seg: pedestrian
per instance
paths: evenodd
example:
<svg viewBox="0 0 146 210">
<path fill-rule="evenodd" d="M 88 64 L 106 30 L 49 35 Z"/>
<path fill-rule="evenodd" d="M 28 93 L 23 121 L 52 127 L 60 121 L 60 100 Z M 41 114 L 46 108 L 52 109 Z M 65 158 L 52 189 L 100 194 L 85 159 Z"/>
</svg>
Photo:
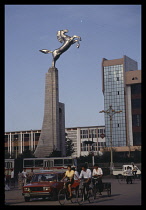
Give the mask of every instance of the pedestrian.
<svg viewBox="0 0 146 210">
<path fill-rule="evenodd" d="M 32 167 L 31 172 L 28 173 L 27 179 L 27 183 L 30 183 L 31 180 L 33 175 L 34 175 L 33 169 Z"/>
<path fill-rule="evenodd" d="M 18 176 L 18 189 L 22 189 L 23 183 L 22 172 L 19 171 Z"/>
<path fill-rule="evenodd" d="M 28 184 L 27 183 L 27 173 L 25 168 L 22 172 L 23 184 L 24 185 Z"/>
<path fill-rule="evenodd" d="M 4 179 L 5 183 L 5 190 L 10 190 L 9 186 L 7 185 L 6 178 L 6 174 Z"/>
<path fill-rule="evenodd" d="M 9 187 L 10 183 L 10 177 L 8 172 L 5 172 L 6 183 Z"/>
<path fill-rule="evenodd" d="M 14 170 L 12 169 L 11 169 L 10 182 L 12 187 L 12 183 L 15 188 L 15 185 L 14 174 Z"/>
<path fill-rule="evenodd" d="M 135 178 L 136 178 L 136 174 L 138 169 L 136 165 L 133 164 L 133 168 L 132 172 Z"/>
<path fill-rule="evenodd" d="M 97 165 L 99 164 L 95 164 L 94 167 L 92 177 L 93 177 L 92 181 L 93 179 L 93 184 L 94 186 L 96 181 L 97 181 L 97 185 L 96 186 L 98 187 L 99 191 L 99 195 L 103 195 L 100 193 L 103 191 L 103 187 L 102 180 L 103 173 L 102 169 Z"/>
<path fill-rule="evenodd" d="M 128 166 L 126 172 L 126 181 L 128 185 L 129 181 L 132 185 L 132 175 L 133 177 L 132 171 L 130 166 Z"/>
</svg>

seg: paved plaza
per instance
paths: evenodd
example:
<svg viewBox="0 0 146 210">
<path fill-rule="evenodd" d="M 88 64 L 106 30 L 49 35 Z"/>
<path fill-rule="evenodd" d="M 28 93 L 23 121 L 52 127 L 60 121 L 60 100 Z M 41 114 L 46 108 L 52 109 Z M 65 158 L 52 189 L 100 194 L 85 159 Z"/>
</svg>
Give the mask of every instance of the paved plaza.
<svg viewBox="0 0 146 210">
<path fill-rule="evenodd" d="M 103 182 L 111 182 L 111 196 L 109 197 L 107 196 L 107 192 L 102 192 L 102 195 L 98 195 L 96 200 L 92 203 L 90 203 L 86 202 L 85 205 L 135 205 L 141 205 L 141 181 L 139 180 L 134 180 L 136 181 L 132 184 L 128 184 L 124 183 L 120 184 L 117 179 L 111 178 L 105 178 L 104 177 Z M 22 194 L 22 190 L 18 190 L 17 186 L 16 188 L 12 189 L 9 191 L 5 191 L 5 205 L 60 205 L 58 201 L 53 201 L 38 199 L 33 199 L 29 202 L 25 202 L 23 197 Z M 67 201 L 66 205 L 79 205 L 77 204 L 71 204 L 71 202 L 69 201 Z"/>
</svg>

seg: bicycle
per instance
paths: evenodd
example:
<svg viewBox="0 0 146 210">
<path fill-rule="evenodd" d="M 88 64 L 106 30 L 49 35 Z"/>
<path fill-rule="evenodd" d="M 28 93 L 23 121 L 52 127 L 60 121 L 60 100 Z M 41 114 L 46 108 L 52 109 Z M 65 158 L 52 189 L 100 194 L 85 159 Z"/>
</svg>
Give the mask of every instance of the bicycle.
<svg viewBox="0 0 146 210">
<path fill-rule="evenodd" d="M 69 200 L 72 202 L 70 203 L 73 203 L 77 202 L 77 196 L 78 186 L 72 187 L 74 186 L 71 187 L 72 195 L 70 199 L 69 196 L 70 198 L 69 192 L 65 185 L 66 183 L 65 181 L 64 184 L 63 188 L 59 191 L 58 196 L 58 200 L 61 206 L 62 204 L 62 206 L 66 204 L 65 203 Z"/>
<path fill-rule="evenodd" d="M 126 182 L 126 178 L 128 177 L 124 174 L 125 175 L 120 175 L 118 176 L 118 180 L 119 184 L 127 183 Z M 135 181 L 135 177 L 133 175 L 131 176 L 132 182 L 133 184 Z"/>
<path fill-rule="evenodd" d="M 81 205 L 87 201 L 90 202 L 88 203 L 94 202 L 94 194 L 93 189 L 90 185 L 88 190 L 87 187 L 84 186 L 84 182 L 85 184 L 84 180 L 81 180 L 80 183 L 79 190 L 78 188 L 77 195 L 77 201 L 79 205 Z"/>
<path fill-rule="evenodd" d="M 94 192 L 94 199 L 96 199 L 96 195 L 98 191 L 99 192 L 102 191 L 100 192 L 106 191 L 109 198 L 111 195 L 111 183 L 109 182 L 103 182 L 105 183 L 102 182 L 100 187 L 98 183 L 98 178 L 93 178 L 92 176 L 92 179 L 94 179 L 93 194 Z"/>
<path fill-rule="evenodd" d="M 98 184 L 98 178 L 92 177 L 92 181 L 93 179 L 94 181 L 93 187 L 94 199 L 96 199 L 96 195 L 98 191 L 99 193 Z"/>
</svg>

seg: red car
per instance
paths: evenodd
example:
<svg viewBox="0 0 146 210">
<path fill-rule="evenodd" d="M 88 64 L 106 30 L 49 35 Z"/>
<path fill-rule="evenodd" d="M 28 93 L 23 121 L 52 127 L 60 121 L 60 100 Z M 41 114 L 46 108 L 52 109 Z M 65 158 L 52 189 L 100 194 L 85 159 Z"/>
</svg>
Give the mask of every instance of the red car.
<svg viewBox="0 0 146 210">
<path fill-rule="evenodd" d="M 22 195 L 23 195 L 26 202 L 30 201 L 31 198 L 48 198 L 53 200 L 57 200 L 58 198 L 58 194 L 59 190 L 63 188 L 64 184 L 61 180 L 64 176 L 64 172 L 52 171 L 45 171 L 47 172 L 43 172 L 35 173 L 32 178 L 31 183 L 24 186 L 23 187 L 23 191 Z M 79 185 L 79 183 L 78 182 L 74 182 L 73 187 L 75 187 Z"/>
</svg>

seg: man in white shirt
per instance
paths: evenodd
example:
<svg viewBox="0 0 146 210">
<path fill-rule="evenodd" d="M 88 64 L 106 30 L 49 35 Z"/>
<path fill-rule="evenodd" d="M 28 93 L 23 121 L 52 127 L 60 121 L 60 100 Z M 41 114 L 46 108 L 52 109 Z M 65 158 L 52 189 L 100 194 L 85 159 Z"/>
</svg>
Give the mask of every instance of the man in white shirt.
<svg viewBox="0 0 146 210">
<path fill-rule="evenodd" d="M 14 173 L 14 172 L 13 168 L 12 170 L 11 168 L 11 186 L 13 183 L 14 188 L 15 186 Z"/>
<path fill-rule="evenodd" d="M 86 168 L 88 167 L 85 165 L 83 167 L 82 165 L 82 170 L 80 174 L 79 179 L 82 179 L 83 177 L 84 181 L 83 186 L 86 187 L 87 191 L 89 190 L 89 186 L 91 182 L 91 170 Z"/>
<path fill-rule="evenodd" d="M 126 172 L 126 181 L 128 185 L 129 181 L 132 185 L 132 175 L 133 177 L 132 171 L 130 166 L 128 166 Z"/>
<path fill-rule="evenodd" d="M 99 168 L 98 164 L 95 164 L 94 167 L 92 177 L 93 175 L 93 184 L 94 186 L 96 181 L 97 181 L 97 185 L 96 186 L 98 187 L 99 191 L 99 195 L 103 195 L 101 193 L 103 189 L 101 188 L 103 187 L 102 184 L 102 180 L 103 172 L 101 168 Z"/>
<path fill-rule="evenodd" d="M 79 174 L 77 170 L 76 171 L 75 167 L 72 167 L 72 170 L 74 170 L 74 180 L 79 180 Z"/>
<path fill-rule="evenodd" d="M 27 179 L 27 173 L 25 168 L 22 172 L 23 184 L 24 185 L 28 184 L 26 183 Z"/>
</svg>

